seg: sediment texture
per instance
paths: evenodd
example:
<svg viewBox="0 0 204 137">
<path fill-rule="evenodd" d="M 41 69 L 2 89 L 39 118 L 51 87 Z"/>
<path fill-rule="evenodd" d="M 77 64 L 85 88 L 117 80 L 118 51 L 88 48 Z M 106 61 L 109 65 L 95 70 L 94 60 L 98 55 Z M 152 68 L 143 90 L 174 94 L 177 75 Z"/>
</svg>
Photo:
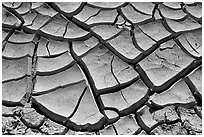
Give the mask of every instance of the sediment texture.
<svg viewBox="0 0 204 137">
<path fill-rule="evenodd" d="M 86 2 L 66 3 L 58 2 L 52 3 L 4 2 L 2 6 L 2 69 L 3 74 L 2 81 L 2 134 L 22 134 L 26 135 L 35 134 L 98 134 L 102 135 L 157 134 L 185 134 L 202 134 L 202 12 L 202 3 L 171 3 L 129 2 L 120 3 Z"/>
</svg>

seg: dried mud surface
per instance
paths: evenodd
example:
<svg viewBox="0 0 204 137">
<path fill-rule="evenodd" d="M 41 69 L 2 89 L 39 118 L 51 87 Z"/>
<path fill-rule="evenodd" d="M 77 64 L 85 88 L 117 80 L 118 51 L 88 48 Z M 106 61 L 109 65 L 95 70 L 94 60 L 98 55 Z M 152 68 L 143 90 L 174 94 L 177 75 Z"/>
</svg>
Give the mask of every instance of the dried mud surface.
<svg viewBox="0 0 204 137">
<path fill-rule="evenodd" d="M 143 2 L 116 2 L 112 3 L 96 2 L 77 2 L 67 3 L 57 2 L 53 3 L 35 2 L 4 2 L 2 6 L 2 101 L 2 134 L 7 135 L 110 135 L 195 135 L 202 134 L 202 11 L 202 3 L 198 3 L 162 2 L 157 3 Z"/>
</svg>

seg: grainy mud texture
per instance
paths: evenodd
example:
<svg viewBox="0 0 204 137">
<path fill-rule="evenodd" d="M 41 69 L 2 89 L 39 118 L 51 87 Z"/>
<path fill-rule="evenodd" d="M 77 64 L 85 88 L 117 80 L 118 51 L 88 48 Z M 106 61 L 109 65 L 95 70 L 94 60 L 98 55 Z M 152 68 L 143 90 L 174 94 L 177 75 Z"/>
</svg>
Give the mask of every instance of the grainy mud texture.
<svg viewBox="0 0 204 137">
<path fill-rule="evenodd" d="M 69 135 L 140 135 L 177 135 L 202 134 L 202 14 L 202 3 L 177 3 L 123 2 L 108 3 L 98 2 L 76 2 L 68 3 L 56 2 L 52 3 L 4 2 L 2 6 L 2 69 L 3 74 L 2 81 L 2 134 L 39 135 L 45 134 L 50 135 L 56 134 Z"/>
</svg>

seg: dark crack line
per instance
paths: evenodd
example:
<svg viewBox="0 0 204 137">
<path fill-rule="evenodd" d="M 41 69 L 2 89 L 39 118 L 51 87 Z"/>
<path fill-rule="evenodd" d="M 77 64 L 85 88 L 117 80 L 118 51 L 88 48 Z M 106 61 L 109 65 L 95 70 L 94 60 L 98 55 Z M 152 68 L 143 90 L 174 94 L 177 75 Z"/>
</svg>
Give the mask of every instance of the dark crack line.
<svg viewBox="0 0 204 137">
<path fill-rule="evenodd" d="M 119 85 L 118 85 L 111 87 L 103 89 L 99 89 L 97 92 L 98 95 L 102 95 L 105 94 L 118 92 L 118 91 L 123 89 L 131 85 L 138 80 L 139 80 L 139 76 L 127 82 L 123 83 L 122 83 Z"/>
<path fill-rule="evenodd" d="M 163 109 L 163 108 L 174 105 L 176 107 L 181 107 L 189 109 L 190 108 L 194 107 L 196 104 L 197 103 L 193 101 L 188 103 L 170 103 L 163 105 L 156 104 L 156 103 L 151 100 L 150 99 L 151 104 L 147 104 L 149 107 L 155 110 Z"/>
<path fill-rule="evenodd" d="M 156 103 L 151 100 L 150 99 L 151 104 L 146 103 L 148 104 L 147 105 L 151 108 L 155 110 L 158 110 L 164 108 L 168 106 L 170 106 L 174 105 L 176 107 L 181 107 L 186 108 L 188 108 L 186 109 L 191 108 L 196 105 L 196 102 L 193 101 L 188 103 L 170 103 L 163 105 L 156 104 Z"/>
<path fill-rule="evenodd" d="M 29 7 L 28 11 L 25 12 L 24 10 L 25 13 L 21 13 L 20 15 L 24 16 L 25 15 L 34 10 L 32 9 L 31 8 L 32 4 L 33 3 L 29 2 Z M 16 11 L 19 13 L 17 10 Z M 22 8 L 21 6 L 20 8 Z"/>
<path fill-rule="evenodd" d="M 115 75 L 115 74 L 113 70 L 113 65 L 114 55 L 111 60 L 111 66 L 110 64 L 111 70 L 111 72 L 113 76 L 119 85 L 120 85 L 120 83 L 116 76 Z"/>
<path fill-rule="evenodd" d="M 137 12 L 141 14 L 151 16 L 151 15 L 143 12 L 137 9 L 135 9 L 137 8 L 133 6 L 131 2 L 130 5 L 136 12 Z"/>
<path fill-rule="evenodd" d="M 87 51 L 79 56 L 79 58 L 83 58 L 84 57 L 95 50 L 98 46 L 99 45 L 101 44 L 97 43 L 94 47 L 90 47 L 85 44 L 85 46 L 89 49 Z M 94 36 L 93 35 L 93 37 L 94 37 Z"/>
<path fill-rule="evenodd" d="M 176 32 L 171 29 L 167 22 L 165 18 L 162 14 L 159 8 L 157 8 L 157 10 L 162 19 L 161 20 L 164 27 L 167 31 L 174 35 L 176 35 Z"/>
<path fill-rule="evenodd" d="M 76 62 L 74 59 L 72 62 L 65 66 L 63 66 L 63 67 L 56 70 L 43 72 L 37 71 L 36 70 L 36 75 L 39 76 L 43 76 L 54 75 L 58 73 L 66 70 L 70 68 L 76 64 Z"/>
<path fill-rule="evenodd" d="M 97 16 L 102 10 L 100 9 L 98 12 L 93 15 L 89 16 L 85 21 L 82 21 L 85 23 L 93 17 Z"/>
<path fill-rule="evenodd" d="M 95 22 L 97 23 L 93 23 L 88 25 L 90 28 L 90 29 L 95 26 L 104 25 L 114 25 L 114 22 Z M 74 20 L 75 20 L 75 19 L 74 18 Z M 89 31 L 90 31 L 90 30 L 89 29 Z"/>
<path fill-rule="evenodd" d="M 155 19 L 155 15 L 156 11 L 158 8 L 159 4 L 155 4 L 155 5 L 152 11 L 152 17 L 154 21 Z"/>
<path fill-rule="evenodd" d="M 140 76 L 146 86 L 150 88 L 151 92 L 150 92 L 151 94 L 149 95 L 151 95 L 156 92 L 157 94 L 158 92 L 158 94 L 163 92 L 168 89 L 175 83 L 179 80 L 187 75 L 195 69 L 201 65 L 202 65 L 202 58 L 198 59 L 200 60 L 195 60 L 185 68 L 183 69 L 177 74 L 172 78 L 167 81 L 163 84 L 159 86 L 154 86 L 154 85 L 149 78 L 146 73 L 141 67 L 138 63 L 134 68 L 134 70 L 136 70 Z"/>
<path fill-rule="evenodd" d="M 70 129 L 66 127 L 60 134 L 61 135 L 66 135 L 66 134 L 69 130 Z"/>
<path fill-rule="evenodd" d="M 150 128 L 150 132 L 156 128 L 157 127 L 163 124 L 165 124 L 169 125 L 174 124 L 182 121 L 179 119 L 175 119 L 177 120 L 170 121 L 166 119 L 164 120 L 163 120 L 157 123 Z"/>
<path fill-rule="evenodd" d="M 179 8 L 177 7 L 172 7 L 169 5 L 164 4 L 162 3 L 164 2 L 160 3 L 161 4 L 162 4 L 167 8 L 171 9 L 172 10 L 180 10 L 184 3 L 182 2 L 180 3 L 180 7 Z M 182 5 L 182 3 L 183 3 L 183 4 Z"/>
<path fill-rule="evenodd" d="M 82 2 L 78 8 L 72 12 L 70 13 L 69 14 L 70 17 L 78 14 L 82 11 L 84 7 L 87 3 L 88 2 Z"/>
<path fill-rule="evenodd" d="M 133 114 L 145 105 L 148 100 L 149 100 L 150 90 L 148 90 L 146 94 L 145 93 L 144 98 L 143 96 L 140 100 L 133 104 L 129 107 L 121 111 L 120 110 L 120 114 L 121 118 L 123 116 L 125 116 L 129 114 Z"/>
<path fill-rule="evenodd" d="M 114 21 L 111 25 L 116 25 L 116 24 L 118 20 L 119 15 L 120 16 L 117 12 L 117 15 Z"/>
<path fill-rule="evenodd" d="M 162 22 L 164 27 L 168 32 L 173 33 L 171 34 L 175 36 L 176 35 L 180 35 L 180 34 L 189 32 L 195 30 L 202 28 L 203 27 L 195 28 L 197 29 L 187 30 L 183 30 L 182 32 L 182 30 L 178 32 L 173 31 L 169 25 L 168 24 L 165 18 L 162 14 L 160 10 L 158 8 L 159 14 L 162 18 Z M 189 15 L 184 16 L 182 19 L 179 20 L 183 21 L 188 18 L 189 18 Z M 177 22 L 179 21 L 177 20 L 169 19 Z"/>
<path fill-rule="evenodd" d="M 195 50 L 197 49 L 194 49 L 194 48 L 191 44 L 185 36 L 185 38 L 186 40 L 189 45 L 192 49 L 192 50 L 198 54 L 200 53 Z"/>
<path fill-rule="evenodd" d="M 127 5 L 128 3 L 129 2 L 124 2 L 124 3 L 116 7 L 111 8 L 107 7 L 107 8 L 93 5 L 89 3 L 87 3 L 87 6 L 94 8 L 97 8 L 105 10 L 111 10 L 123 7 Z"/>
<path fill-rule="evenodd" d="M 104 107 L 103 111 L 104 110 L 110 110 L 116 112 L 120 118 L 120 112 L 117 108 L 111 107 Z"/>
<path fill-rule="evenodd" d="M 111 44 L 110 44 L 101 38 L 101 36 L 97 35 L 97 34 L 90 30 L 93 35 L 98 39 L 101 44 L 102 44 L 113 53 L 114 53 L 114 55 L 118 56 L 120 59 L 130 65 L 131 63 L 132 65 L 132 60 L 127 58 L 120 53 L 116 50 L 114 50 L 116 49 L 112 47 Z"/>
<path fill-rule="evenodd" d="M 35 12 L 37 13 L 36 14 L 31 23 L 27 25 L 25 25 L 23 26 L 29 27 L 33 25 L 36 19 L 40 13 Z M 31 9 L 31 11 L 32 11 L 32 10 Z"/>
<path fill-rule="evenodd" d="M 13 81 L 16 81 L 21 80 L 27 77 L 30 77 L 31 75 L 26 74 L 22 76 L 17 78 L 14 78 L 2 81 L 2 84 Z"/>
<path fill-rule="evenodd" d="M 59 27 L 53 34 L 59 33 L 58 32 L 59 30 L 63 28 L 61 27 Z"/>
<path fill-rule="evenodd" d="M 66 117 L 59 115 L 49 110 L 40 103 L 39 103 L 33 98 L 31 98 L 31 107 L 35 109 L 39 114 L 44 115 L 46 116 L 44 117 L 47 117 L 51 120 L 59 124 L 63 125 L 63 121 L 66 121 Z"/>
<path fill-rule="evenodd" d="M 194 16 L 190 13 L 189 13 L 185 7 L 186 6 L 182 6 L 181 8 L 184 13 L 185 13 L 196 21 L 201 25 L 202 25 L 202 17 L 199 18 Z M 185 4 L 184 3 L 184 5 L 185 5 Z"/>
<path fill-rule="evenodd" d="M 111 60 L 111 72 L 118 84 L 120 87 L 120 82 L 119 81 L 115 75 L 113 71 L 113 67 L 112 64 L 114 59 L 114 55 Z M 121 93 L 122 97 L 127 104 L 129 104 L 124 96 L 122 91 L 120 90 L 119 92 Z"/>
<path fill-rule="evenodd" d="M 178 46 L 182 49 L 182 51 L 191 57 L 198 60 L 200 57 L 195 56 L 193 55 L 187 50 L 186 49 L 181 43 L 178 39 L 177 37 L 175 40 L 174 38 L 174 40 Z"/>
<path fill-rule="evenodd" d="M 100 135 L 100 132 L 98 131 L 93 132 L 97 135 Z"/>
<path fill-rule="evenodd" d="M 154 86 L 154 85 L 149 78 L 146 73 L 138 63 L 134 68 L 134 69 L 139 75 L 142 80 L 147 87 L 149 87 L 150 90 L 152 90 Z M 153 94 L 152 92 L 151 94 Z"/>
<path fill-rule="evenodd" d="M 132 36 L 132 40 L 134 47 L 138 50 L 142 52 L 146 51 L 142 49 L 137 43 L 135 36 L 134 30 L 132 31 L 131 32 Z"/>
<path fill-rule="evenodd" d="M 18 30 L 16 29 L 20 30 L 20 28 L 14 24 L 15 25 L 11 25 L 2 23 L 2 27 L 11 29 L 15 29 Z"/>
<path fill-rule="evenodd" d="M 137 135 L 141 133 L 142 129 L 140 126 L 133 134 L 133 135 Z"/>
<path fill-rule="evenodd" d="M 114 53 L 118 56 L 125 62 L 129 64 L 131 64 L 137 62 L 138 59 L 136 59 L 133 61 L 128 59 L 116 51 L 107 43 L 99 36 L 92 31 L 90 29 L 91 34 L 95 36 L 99 41 L 101 43 L 105 45 L 103 46 L 106 46 L 110 51 Z M 77 25 L 79 27 L 87 31 L 89 31 L 90 27 L 84 23 L 81 22 L 73 17 L 71 18 L 69 18 L 65 15 L 67 14 L 62 11 L 55 5 L 56 6 L 52 6 L 52 8 L 58 12 L 60 12 L 62 14 Z M 171 35 L 170 37 L 168 37 L 165 39 L 160 40 L 158 43 L 162 43 L 171 38 L 173 37 Z M 140 53 L 139 59 L 140 61 L 140 58 L 144 58 L 142 53 L 141 55 Z M 177 37 L 178 36 L 177 33 L 174 37 Z M 134 27 L 133 25 L 132 27 Z"/>
<path fill-rule="evenodd" d="M 2 52 L 3 52 L 6 46 L 6 44 L 8 41 L 8 40 L 10 37 L 15 31 L 15 29 L 11 29 L 13 30 L 10 30 L 8 34 L 4 39 L 2 42 Z"/>
<path fill-rule="evenodd" d="M 177 80 L 184 77 L 192 71 L 198 66 L 202 64 L 202 60 L 201 58 L 197 58 L 197 60 L 189 65 L 185 70 L 182 70 L 182 73 L 178 73 L 180 74 L 178 79 Z M 82 26 L 85 25 L 81 22 L 70 16 L 70 14 L 66 14 L 69 19 L 70 20 L 78 26 L 83 29 L 83 28 L 86 29 L 88 28 L 88 30 L 91 29 L 87 26 L 89 25 Z M 32 98 L 32 105 L 36 107 L 34 108 L 38 110 L 43 110 L 44 112 L 42 113 L 47 114 L 46 109 L 43 108 L 40 103 L 36 103 L 37 101 L 35 102 Z M 108 48 L 108 49 L 112 47 L 111 46 L 106 44 L 106 42 L 98 35 L 91 31 L 90 30 L 91 34 L 90 35 L 96 36 L 96 37 L 100 42 L 105 43 Z M 85 127 L 83 126 L 79 126 L 69 121 L 71 123 L 67 123 L 73 126 L 72 129 L 81 130 L 85 130 Z M 5 105 L 11 106 L 14 105 L 14 107 L 17 103 L 19 106 L 19 102 L 15 103 L 13 101 L 10 105 L 9 102 L 7 105 L 7 101 L 3 101 L 2 104 Z M 147 53 L 140 54 L 140 59 L 142 59 L 141 56 L 144 57 L 144 55 L 147 55 L 151 53 L 152 52 L 145 52 Z M 39 34 L 37 33 L 41 31 L 36 31 L 30 30 L 27 32 L 31 33 L 35 32 L 33 33 Z M 82 10 L 84 5 L 82 3 L 77 10 Z M 169 39 L 173 37 L 171 36 L 172 37 L 165 38 L 161 43 L 168 40 Z M 180 32 L 175 34 L 174 33 L 174 37 L 178 36 L 178 34 L 183 34 Z M 159 44 L 158 45 L 159 41 L 156 46 L 154 45 L 153 47 L 155 48 L 151 48 L 151 49 L 157 48 Z M 151 127 L 149 132 L 146 133 L 151 134 L 151 130 L 154 129 Z M 55 121 L 59 120 L 60 117 L 57 117 L 57 119 L 52 119 Z M 115 53 L 114 47 L 111 51 L 110 49 L 111 52 Z M 80 67 L 84 65 L 82 59 L 79 59 L 82 61 L 82 65 Z M 121 58 L 121 56 L 122 55 L 118 54 L 117 55 Z M 132 64 L 132 60 L 128 63 Z M 164 18 L 164 25 L 166 21 Z M 52 114 L 52 113 L 48 115 L 51 116 Z M 57 114 L 55 114 L 54 118 Z M 88 130 L 92 130 L 94 129 L 90 129 Z M 60 121 L 57 122 L 61 123 Z M 59 12 L 59 10 L 56 11 Z M 74 13 L 76 11 L 75 9 Z M 14 31 L 16 30 L 14 29 L 13 29 Z M 125 60 L 127 59 L 125 58 L 124 58 Z M 152 90 L 152 88 L 149 89 Z M 43 112 L 41 111 L 40 111 L 38 112 Z M 141 130 L 143 129 L 141 128 L 140 128 Z M 100 123 L 101 124 L 104 122 Z M 118 7 L 117 9 L 119 9 Z M 186 30 L 185 32 L 187 32 Z M 61 39 L 60 37 L 59 39 Z M 152 51 L 154 50 L 150 50 Z M 136 60 L 135 58 L 134 60 Z M 154 88 L 153 90 L 155 90 Z M 44 113 L 45 111 L 46 113 Z M 121 12 L 122 14 L 122 11 Z M 46 33 L 45 34 L 46 36 Z M 193 66 L 195 67 L 192 67 Z M 49 114 L 49 111 L 48 112 Z"/>
<path fill-rule="evenodd" d="M 70 52 L 67 50 L 60 53 L 54 54 L 53 55 L 51 54 L 50 56 L 46 55 L 41 55 L 43 56 L 38 55 L 37 57 L 49 59 L 59 57 L 64 54 L 68 54 Z M 49 49 L 49 44 L 48 47 Z M 48 41 L 49 41 L 49 40 L 48 39 Z M 46 42 L 46 44 L 47 44 L 47 43 Z"/>
<path fill-rule="evenodd" d="M 131 30 L 134 30 L 135 26 L 137 26 L 141 25 L 146 24 L 153 21 L 155 19 L 151 17 L 151 18 L 144 20 L 143 21 L 134 23 L 123 14 L 122 9 L 117 9 L 118 14 L 122 16 L 125 20 L 127 22 L 131 24 Z M 134 9 L 134 8 L 133 7 L 133 9 Z"/>
<path fill-rule="evenodd" d="M 120 118 L 120 116 L 117 116 L 117 117 L 109 119 L 107 118 L 108 119 L 106 123 L 105 122 L 104 126 L 111 125 L 117 122 Z"/>
<path fill-rule="evenodd" d="M 118 134 L 117 130 L 115 126 L 115 125 L 112 125 L 114 131 L 117 136 Z"/>
<path fill-rule="evenodd" d="M 63 15 L 69 20 L 75 24 L 82 29 L 86 31 L 89 31 L 91 34 L 92 35 L 100 41 L 98 42 L 102 44 L 112 52 L 121 59 L 128 64 L 131 65 L 138 61 L 138 59 L 136 60 L 137 59 L 132 60 L 125 57 L 117 51 L 108 43 L 105 43 L 107 42 L 100 37 L 102 36 L 100 36 L 91 30 L 89 25 L 85 24 L 86 23 L 81 22 L 78 20 L 76 18 L 67 16 L 67 14 L 59 9 L 56 5 L 52 4 L 51 7 L 56 11 L 62 14 Z M 168 37 L 165 39 L 160 40 L 158 43 L 162 43 L 170 38 L 172 38 L 172 36 L 170 37 Z M 117 11 L 124 19 L 124 15 L 123 15 L 121 10 L 119 8 Z M 128 21 L 128 22 L 133 25 L 131 25 L 131 29 L 134 30 L 134 26 L 133 23 L 130 22 L 132 21 Z M 140 58 L 144 58 L 142 53 L 139 58 L 140 60 Z"/>
<path fill-rule="evenodd" d="M 146 125 L 143 121 L 139 113 L 137 112 L 136 111 L 135 118 L 137 123 L 139 127 L 148 133 L 151 132 L 151 129 L 147 126 Z"/>
<path fill-rule="evenodd" d="M 165 60 L 166 62 L 167 59 L 159 56 L 156 52 L 155 55 L 159 60 Z"/>
<path fill-rule="evenodd" d="M 177 56 L 177 60 L 173 63 L 168 62 L 166 58 L 160 57 L 156 52 L 155 55 L 160 61 L 161 59 L 161 63 L 160 66 L 161 64 L 163 69 L 164 65 L 165 67 L 164 62 L 166 62 L 170 64 L 175 66 L 173 67 L 182 68 L 175 63 L 178 61 L 179 57 L 180 56 L 178 56 L 175 54 L 174 54 L 171 52 L 173 55 Z M 167 47 L 166 49 L 168 49 Z M 164 50 L 164 49 L 163 48 L 163 50 Z"/>
<path fill-rule="evenodd" d="M 199 106 L 202 106 L 202 95 L 201 95 L 196 87 L 191 80 L 187 77 L 185 77 L 184 80 L 189 88 L 195 99 Z"/>
<path fill-rule="evenodd" d="M 50 23 L 58 17 L 62 16 L 60 15 L 62 14 L 58 13 L 56 14 L 52 17 L 48 18 L 50 19 L 44 23 L 43 24 L 39 29 L 39 30 L 46 26 L 46 25 Z M 39 12 L 38 14 L 40 14 Z M 41 15 L 42 15 L 42 14 L 41 13 Z"/>
<path fill-rule="evenodd" d="M 64 37 L 67 31 L 69 23 L 69 20 L 65 27 L 65 30 L 62 36 Z"/>
<path fill-rule="evenodd" d="M 35 91 L 33 92 L 32 96 L 38 96 L 50 93 L 56 91 L 56 90 L 61 88 L 65 88 L 69 86 L 76 85 L 82 82 L 84 82 L 84 80 L 82 80 L 80 81 L 68 84 L 58 86 L 48 90 L 44 91 L 39 91 L 41 92 Z"/>
<path fill-rule="evenodd" d="M 200 112 L 197 108 L 197 106 L 194 106 L 194 110 L 198 116 L 202 119 L 202 112 Z"/>
<path fill-rule="evenodd" d="M 14 15 L 16 16 L 14 17 L 17 17 L 21 22 L 20 26 L 16 26 L 17 28 L 21 28 L 21 27 L 25 22 L 21 15 L 18 13 L 12 8 L 8 7 L 3 4 L 2 5 L 6 10 L 10 12 Z"/>
<path fill-rule="evenodd" d="M 21 3 L 16 7 L 14 8 L 15 5 L 13 5 L 17 2 L 12 2 L 11 6 L 12 5 L 13 6 L 9 8 L 16 9 L 17 9 L 21 7 L 22 5 L 22 3 Z M 3 2 L 2 5 L 6 6 Z"/>
<path fill-rule="evenodd" d="M 25 105 L 20 102 L 14 102 L 10 101 L 2 100 L 2 105 L 6 107 L 14 107 L 19 106 L 23 106 Z"/>
<path fill-rule="evenodd" d="M 107 42 L 117 37 L 123 32 L 126 30 L 124 28 L 122 29 L 116 34 L 107 39 L 103 40 Z"/>
<path fill-rule="evenodd" d="M 172 78 L 170 79 L 160 86 L 154 86 L 153 88 L 153 92 L 159 93 L 163 93 L 162 92 L 168 89 L 175 83 L 179 80 L 184 77 L 190 73 L 195 69 L 201 65 L 202 65 L 202 58 L 198 59 L 200 60 L 195 60 L 185 68 L 183 69 L 177 74 Z"/>
<path fill-rule="evenodd" d="M 114 58 L 114 55 L 111 60 L 111 72 L 113 76 L 117 82 L 120 87 L 120 83 L 115 74 L 113 71 L 113 66 L 112 66 Z M 119 92 L 121 93 L 122 97 L 127 104 L 129 104 L 124 96 L 123 92 L 120 90 Z"/>
<path fill-rule="evenodd" d="M 14 119 L 15 115 L 16 114 L 10 114 L 2 113 L 2 117 L 13 117 Z"/>
<path fill-rule="evenodd" d="M 79 7 L 72 12 L 69 13 L 65 13 L 68 15 L 66 16 L 70 18 L 80 13 L 83 9 L 86 4 L 87 6 L 87 2 L 82 2 Z M 47 3 L 51 8 L 55 10 L 53 7 L 53 4 L 55 8 L 56 7 L 60 8 L 53 2 L 47 2 Z"/>
<path fill-rule="evenodd" d="M 50 51 L 48 46 L 49 44 L 49 38 L 45 46 L 47 50 L 49 57 L 50 55 Z"/>
<path fill-rule="evenodd" d="M 93 36 L 91 35 L 93 34 L 89 33 L 84 36 L 75 38 L 66 38 L 62 37 L 49 34 L 46 33 L 38 29 L 39 30 L 35 30 L 25 27 L 27 26 L 22 26 L 22 30 L 26 32 L 27 33 L 32 33 L 40 35 L 46 38 L 48 38 L 59 41 L 64 41 L 62 40 L 67 41 L 81 41 L 89 39 L 91 37 Z"/>
<path fill-rule="evenodd" d="M 127 22 L 131 24 L 131 29 L 134 30 L 134 26 L 133 22 L 128 19 L 123 13 L 121 9 L 117 9 L 118 14 L 122 16 L 123 19 Z"/>
<path fill-rule="evenodd" d="M 70 48 L 70 52 L 72 57 L 77 63 L 80 67 L 84 73 L 89 83 L 94 99 L 98 107 L 100 112 L 103 114 L 104 114 L 102 111 L 104 107 L 104 105 L 101 99 L 97 94 L 97 90 L 96 88 L 93 80 L 88 69 L 85 64 L 82 60 L 82 59 L 77 56 L 73 49 L 73 47 L 72 42 L 69 42 Z"/>
<path fill-rule="evenodd" d="M 150 36 L 146 33 L 139 27 L 138 27 L 142 33 L 146 35 L 146 36 L 152 40 L 157 43 L 159 41 L 157 41 Z"/>
<path fill-rule="evenodd" d="M 9 41 L 8 39 L 8 43 L 15 44 L 20 44 L 18 45 L 23 44 L 21 45 L 26 44 L 33 43 L 33 40 L 24 42 L 19 42 Z"/>
<path fill-rule="evenodd" d="M 160 45 L 172 39 L 175 39 L 181 35 L 183 34 L 181 33 L 174 33 L 176 34 L 172 34 L 164 38 L 162 38 L 162 39 L 158 41 L 149 48 L 149 49 L 142 53 L 134 59 L 133 60 L 131 63 L 133 64 L 133 65 L 138 63 L 143 59 L 147 57 L 147 56 L 151 54 L 156 50 L 158 49 Z M 188 32 L 190 32 L 189 30 Z"/>
<path fill-rule="evenodd" d="M 125 97 L 124 96 L 124 95 L 122 91 L 120 91 L 120 92 L 122 96 L 122 97 L 127 104 L 129 104 Z"/>
<path fill-rule="evenodd" d="M 74 110 L 70 115 L 70 117 L 69 115 L 67 119 L 70 119 L 72 117 L 73 117 L 77 110 L 84 95 L 88 87 L 85 87 L 83 91 L 82 90 L 82 94 L 81 94 L 75 107 Z"/>
</svg>

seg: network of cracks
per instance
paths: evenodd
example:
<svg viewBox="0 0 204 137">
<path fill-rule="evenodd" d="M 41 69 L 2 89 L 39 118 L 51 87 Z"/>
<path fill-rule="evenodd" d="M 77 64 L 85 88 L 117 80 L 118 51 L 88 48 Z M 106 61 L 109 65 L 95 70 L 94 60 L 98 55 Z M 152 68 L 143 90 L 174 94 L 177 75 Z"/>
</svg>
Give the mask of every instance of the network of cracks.
<svg viewBox="0 0 204 137">
<path fill-rule="evenodd" d="M 157 3 L 143 2 L 114 2 L 110 3 L 100 2 L 52 2 L 48 3 L 36 2 L 4 2 L 2 6 L 2 126 L 2 134 L 86 134 L 115 135 L 140 134 L 202 134 L 202 9 L 202 3 L 162 2 Z"/>
</svg>

